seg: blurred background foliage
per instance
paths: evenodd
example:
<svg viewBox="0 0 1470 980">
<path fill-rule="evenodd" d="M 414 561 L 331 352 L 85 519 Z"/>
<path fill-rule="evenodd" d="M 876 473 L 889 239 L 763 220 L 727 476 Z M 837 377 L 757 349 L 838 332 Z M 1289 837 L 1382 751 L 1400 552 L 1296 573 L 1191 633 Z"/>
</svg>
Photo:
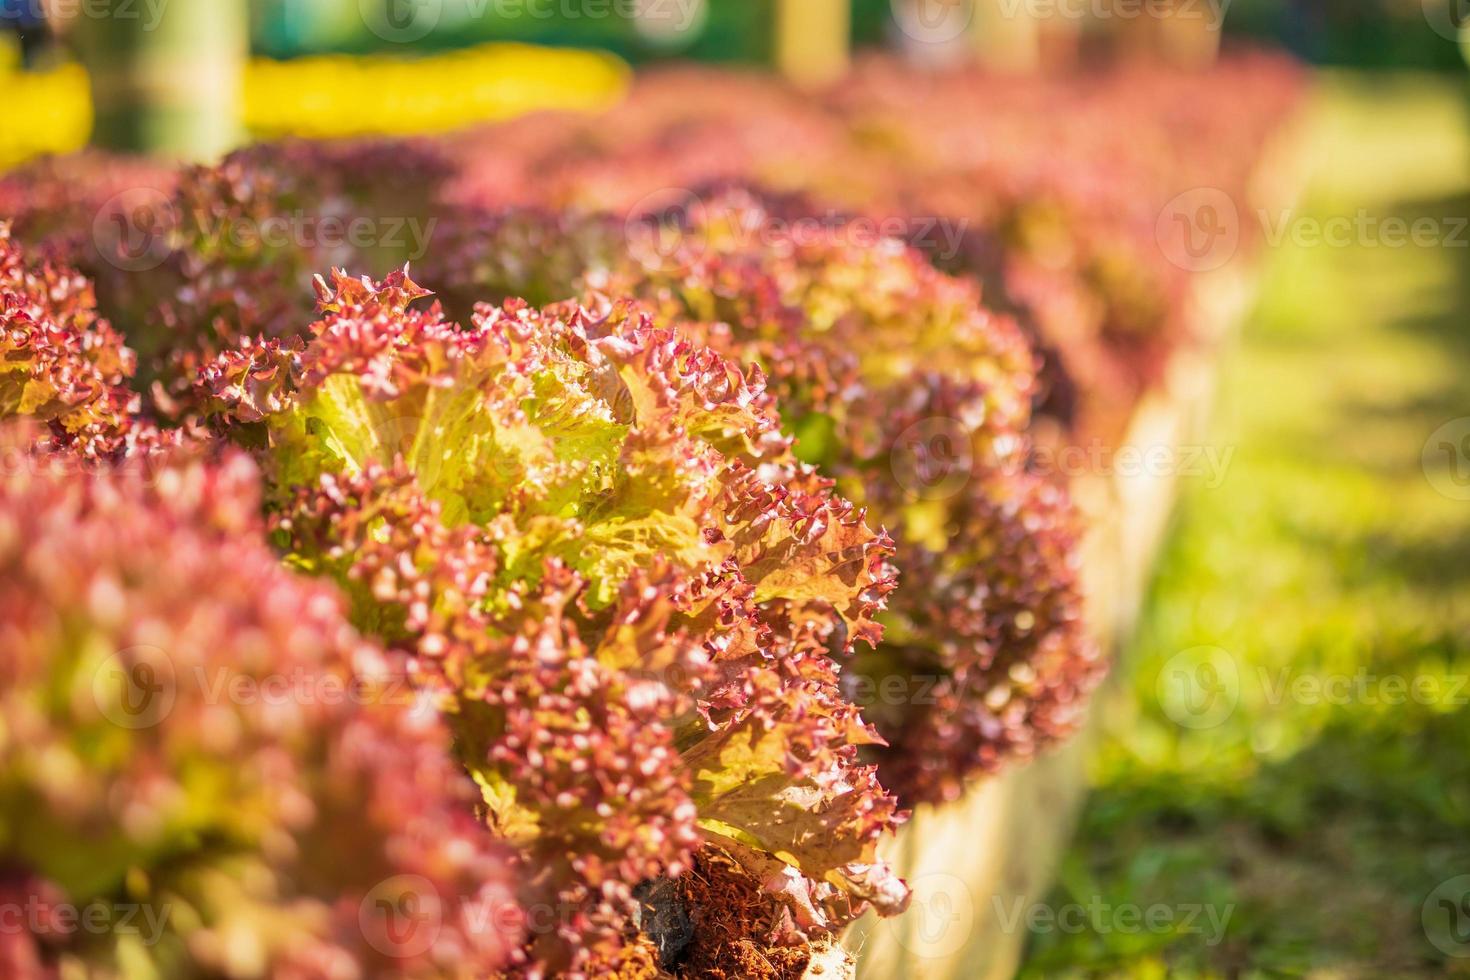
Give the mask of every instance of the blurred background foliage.
<svg viewBox="0 0 1470 980">
<path fill-rule="evenodd" d="M 1456 70 L 1465 67 L 1459 49 L 1431 29 L 1425 29 L 1431 18 L 1448 20 L 1459 0 L 1233 0 L 1225 22 L 1229 32 L 1282 44 L 1301 58 L 1318 64 L 1365 68 L 1406 68 Z"/>
<path fill-rule="evenodd" d="M 254 0 L 249 5 L 251 58 L 243 83 L 244 135 L 255 138 L 437 132 L 541 109 L 598 109 L 621 97 L 629 77 L 628 65 L 675 57 L 709 61 L 769 63 L 778 0 L 416 0 L 410 11 L 431 11 L 422 32 L 418 23 L 397 42 L 368 26 L 374 18 L 390 17 L 405 0 Z M 1226 38 L 1272 39 L 1312 62 L 1339 65 L 1451 70 L 1465 67 L 1458 46 L 1430 25 L 1463 0 L 1197 0 L 1225 5 Z M 86 75 L 71 59 L 65 42 L 27 51 L 27 67 L 15 32 L 0 33 L 0 82 L 5 88 L 8 119 L 0 131 L 0 168 L 45 152 L 68 152 L 85 144 L 93 119 Z M 891 44 L 903 40 L 894 20 L 894 0 L 852 0 L 851 33 L 855 47 Z M 1084 60 L 1090 48 L 1103 48 L 1124 18 L 1093 18 L 1079 21 L 1077 47 Z M 1087 11 L 1130 0 L 1044 0 L 1040 9 Z"/>
<path fill-rule="evenodd" d="M 671 56 L 720 61 L 765 61 L 770 53 L 769 29 L 777 0 L 665 0 L 664 6 L 689 12 L 695 29 L 660 38 L 641 31 L 625 14 L 635 6 L 628 0 L 605 0 L 610 16 L 579 16 L 576 11 L 593 9 L 598 0 L 568 6 L 558 0 L 443 0 L 437 27 L 417 43 L 426 49 L 444 49 L 495 40 L 602 48 L 636 63 Z M 1242 36 L 1272 39 L 1312 62 L 1367 67 L 1455 68 L 1463 65 L 1455 47 L 1426 27 L 1426 6 L 1451 8 L 1456 0 L 1200 0 L 1208 4 L 1226 4 L 1226 31 Z M 383 49 L 387 44 L 365 27 L 355 2 L 340 0 L 260 0 L 254 4 L 254 37 L 258 52 L 283 59 L 325 50 L 356 53 Z M 852 0 L 852 41 L 858 46 L 885 44 L 894 38 L 893 0 Z M 1058 0 L 1048 6 L 1061 10 L 1087 10 L 1101 5 L 1092 0 Z"/>
<path fill-rule="evenodd" d="M 1470 976 L 1470 960 L 1428 942 L 1420 916 L 1428 894 L 1470 862 L 1470 713 L 1463 708 L 1470 661 L 1470 556 L 1465 505 L 1430 486 L 1420 453 L 1427 433 L 1464 410 L 1470 391 L 1463 365 L 1470 336 L 1470 256 L 1445 243 L 1392 249 L 1367 238 L 1344 248 L 1307 247 L 1288 238 L 1269 251 L 1258 304 L 1225 368 L 1211 444 L 1234 451 L 1227 476 L 1217 488 L 1189 481 L 1138 635 L 1099 702 L 1103 739 L 1092 760 L 1092 794 L 1048 906 L 1103 901 L 1110 907 L 1199 902 L 1231 917 L 1226 933 L 1100 929 L 1032 933 L 1024 978 L 1203 978 L 1299 976 L 1330 980 Z M 1461 85 L 1423 74 L 1323 73 L 1312 115 L 1312 165 L 1300 216 L 1306 222 L 1362 210 L 1372 220 L 1470 222 L 1470 134 Z M 1185 728 L 1163 708 L 1158 692 L 1182 653 L 1202 646 L 1217 647 L 1235 670 L 1236 684 L 1217 725 Z M 1351 684 L 1354 697 L 1293 697 L 1281 680 Z M 1393 694 L 1394 682 L 1421 685 L 1418 695 Z"/>
<path fill-rule="evenodd" d="M 703 60 L 766 60 L 770 52 L 769 25 L 777 0 L 646 0 L 649 10 L 666 10 L 681 20 L 688 17 L 688 30 L 660 32 L 639 26 L 628 14 L 637 8 L 631 0 L 468 0 L 441 0 L 434 29 L 413 43 L 421 50 L 443 50 L 495 41 L 506 41 L 602 49 L 634 62 L 673 56 Z M 259 54 L 282 59 L 318 52 L 365 53 L 402 47 L 371 32 L 355 0 L 256 0 L 252 4 L 252 40 Z"/>
</svg>

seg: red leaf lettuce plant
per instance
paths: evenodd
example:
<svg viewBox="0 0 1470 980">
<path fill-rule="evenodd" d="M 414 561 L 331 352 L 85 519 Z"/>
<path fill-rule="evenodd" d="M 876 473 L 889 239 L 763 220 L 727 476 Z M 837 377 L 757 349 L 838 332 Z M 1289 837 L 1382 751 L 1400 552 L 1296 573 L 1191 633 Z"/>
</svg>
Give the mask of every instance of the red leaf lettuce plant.
<svg viewBox="0 0 1470 980">
<path fill-rule="evenodd" d="M 751 194 L 734 190 L 669 215 L 617 219 L 543 216 L 529 211 L 467 217 L 448 223 L 428 267 L 429 282 L 446 284 L 452 305 L 465 306 L 470 289 L 494 295 L 635 297 L 689 336 L 735 361 L 756 363 L 768 374 L 785 430 L 796 436 L 796 453 L 870 510 L 896 536 L 903 581 L 882 617 L 884 642 L 860 652 L 845 679 L 886 741 L 866 750 L 880 762 L 883 781 L 907 804 L 952 800 L 970 777 L 1027 757 L 1073 731 L 1104 664 L 1085 630 L 1076 557 L 1079 523 L 1065 490 L 1052 479 L 1027 472 L 1031 405 L 1036 388 L 1036 359 L 1014 323 L 987 313 L 973 284 L 937 272 L 920 254 L 857 223 L 825 224 L 773 215 Z"/>
<path fill-rule="evenodd" d="M 23 454 L 37 433 L 7 428 L 8 465 L 0 480 L 0 847 L 0 902 L 8 913 L 0 938 L 0 975 L 16 978 L 199 976 L 325 978 L 360 976 L 480 977 L 509 963 L 522 938 L 523 917 L 508 856 L 474 815 L 475 788 L 456 763 L 438 715 L 416 703 L 400 658 L 362 640 L 345 620 L 345 605 L 335 588 L 289 573 L 265 545 L 254 465 L 237 452 L 214 464 L 173 454 L 149 467 L 50 475 L 43 458 Z M 431 919 L 417 935 L 396 918 L 406 902 Z"/>
<path fill-rule="evenodd" d="M 354 598 L 354 620 L 373 634 L 417 649 L 417 679 L 448 711 L 460 756 L 480 786 L 490 826 L 524 855 L 526 907 L 553 911 L 532 934 L 535 963 L 561 973 L 646 975 L 701 954 L 694 946 L 752 940 L 777 947 L 832 932 L 870 905 L 890 914 L 904 907 L 907 889 L 875 858 L 876 843 L 898 822 L 897 808 L 857 751 L 880 740 L 842 691 L 839 654 L 879 638 L 876 617 L 894 584 L 891 542 L 791 451 L 761 377 L 678 335 L 644 313 L 614 306 L 597 316 L 572 306 L 541 312 L 519 301 L 479 309 L 466 327 L 414 305 L 425 293 L 400 273 L 378 285 L 339 274 L 319 285 L 321 317 L 304 340 L 248 344 L 221 356 L 200 375 L 199 390 L 213 420 L 263 459 L 281 540 L 293 565 L 338 578 Z M 696 866 L 706 875 L 740 872 L 773 895 L 769 913 L 734 937 L 718 929 L 664 930 L 658 904 L 639 903 Z"/>
</svg>

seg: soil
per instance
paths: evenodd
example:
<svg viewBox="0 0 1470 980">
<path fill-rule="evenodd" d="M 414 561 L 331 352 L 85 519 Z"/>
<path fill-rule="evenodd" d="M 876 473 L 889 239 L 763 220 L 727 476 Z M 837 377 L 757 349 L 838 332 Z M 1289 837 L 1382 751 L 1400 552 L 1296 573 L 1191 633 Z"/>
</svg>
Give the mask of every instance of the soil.
<svg viewBox="0 0 1470 980">
<path fill-rule="evenodd" d="M 777 928 L 775 905 L 757 881 L 735 861 L 713 848 L 705 847 L 698 856 L 692 870 L 673 883 L 679 910 L 673 915 L 686 918 L 687 926 L 681 923 L 677 951 L 661 943 L 672 955 L 663 966 L 676 976 L 704 980 L 802 980 L 812 956 L 810 947 L 773 945 L 769 940 Z M 666 921 L 671 916 L 667 910 L 657 909 L 655 918 Z"/>
</svg>

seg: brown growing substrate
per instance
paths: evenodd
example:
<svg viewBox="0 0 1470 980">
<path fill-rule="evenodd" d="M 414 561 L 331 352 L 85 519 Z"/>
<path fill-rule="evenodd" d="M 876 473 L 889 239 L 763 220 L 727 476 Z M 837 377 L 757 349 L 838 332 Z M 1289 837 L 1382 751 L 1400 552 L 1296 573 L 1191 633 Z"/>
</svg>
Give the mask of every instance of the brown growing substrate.
<svg viewBox="0 0 1470 980">
<path fill-rule="evenodd" d="M 672 961 L 665 964 L 674 976 L 704 980 L 802 980 L 811 959 L 811 947 L 806 945 L 784 946 L 770 944 L 769 938 L 779 930 L 773 904 L 758 879 L 748 873 L 737 862 L 713 848 L 702 848 L 691 871 L 673 882 L 672 915 L 683 918 L 680 929 L 685 946 L 672 953 Z"/>
</svg>

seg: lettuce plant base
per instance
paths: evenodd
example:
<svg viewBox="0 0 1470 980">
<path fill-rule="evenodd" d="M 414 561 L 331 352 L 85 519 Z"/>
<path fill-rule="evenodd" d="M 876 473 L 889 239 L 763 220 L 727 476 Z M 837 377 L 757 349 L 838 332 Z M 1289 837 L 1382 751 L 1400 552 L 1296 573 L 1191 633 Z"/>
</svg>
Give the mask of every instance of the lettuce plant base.
<svg viewBox="0 0 1470 980">
<path fill-rule="evenodd" d="M 803 945 L 774 945 L 769 942 L 776 915 L 759 879 L 722 851 L 712 848 L 699 852 L 691 870 L 676 880 L 665 879 L 638 893 L 641 910 L 640 927 L 646 939 L 647 962 L 662 965 L 649 968 L 631 961 L 617 976 L 621 980 L 673 979 L 679 977 L 698 977 L 713 980 L 855 980 L 855 960 L 843 946 L 827 936 Z"/>
</svg>

